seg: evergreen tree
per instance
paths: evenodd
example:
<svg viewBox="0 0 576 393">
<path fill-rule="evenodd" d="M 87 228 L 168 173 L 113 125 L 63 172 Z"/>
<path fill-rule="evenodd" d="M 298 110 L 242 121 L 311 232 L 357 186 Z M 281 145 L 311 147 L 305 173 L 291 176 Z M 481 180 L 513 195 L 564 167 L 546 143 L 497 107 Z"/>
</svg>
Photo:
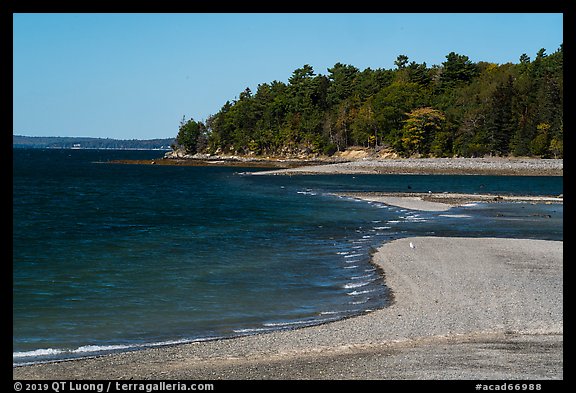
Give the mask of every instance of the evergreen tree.
<svg viewBox="0 0 576 393">
<path fill-rule="evenodd" d="M 491 107 L 486 117 L 486 126 L 489 140 L 487 142 L 490 152 L 499 155 L 505 155 L 509 153 L 510 145 L 510 141 L 517 127 L 517 123 L 513 111 L 514 89 L 512 76 L 509 77 L 507 81 L 498 85 L 492 96 L 491 103 Z"/>
<path fill-rule="evenodd" d="M 183 118 L 176 141 L 190 152 L 199 151 L 258 154 L 284 154 L 304 152 L 327 154 L 344 150 L 354 145 L 369 147 L 386 146 L 400 153 L 440 156 L 527 155 L 563 157 L 563 48 L 561 44 L 558 50 L 548 56 L 545 49 L 539 50 L 532 62 L 527 54 L 521 54 L 518 64 L 507 63 L 501 65 L 485 62 L 474 63 L 466 56 L 450 52 L 441 66 L 411 63 L 406 55 L 398 55 L 394 69 L 366 69 L 362 71 L 351 65 L 338 63 L 327 69 L 327 75 L 316 74 L 312 66 L 307 64 L 295 70 L 286 82 L 261 83 L 254 94 L 248 87 L 240 93 L 238 99 L 226 102 L 216 114 L 208 117 L 206 124 Z"/>
<path fill-rule="evenodd" d="M 183 115 L 176 139 L 177 144 L 183 147 L 186 153 L 191 154 L 195 154 L 198 150 L 199 143 L 203 148 L 205 145 L 205 127 L 203 123 L 194 121 L 192 118 L 187 121 Z"/>
<path fill-rule="evenodd" d="M 451 52 L 446 57 L 446 61 L 442 63 L 443 66 L 440 78 L 442 85 L 446 88 L 454 87 L 457 83 L 465 83 L 469 82 L 478 75 L 479 71 L 477 65 L 472 62 L 468 57 L 468 56 L 456 54 L 455 52 Z"/>
<path fill-rule="evenodd" d="M 336 105 L 353 95 L 355 79 L 359 76 L 359 70 L 353 66 L 340 63 L 336 63 L 332 68 L 328 68 L 328 76 L 330 83 L 327 92 L 327 100 L 329 105 Z"/>
</svg>

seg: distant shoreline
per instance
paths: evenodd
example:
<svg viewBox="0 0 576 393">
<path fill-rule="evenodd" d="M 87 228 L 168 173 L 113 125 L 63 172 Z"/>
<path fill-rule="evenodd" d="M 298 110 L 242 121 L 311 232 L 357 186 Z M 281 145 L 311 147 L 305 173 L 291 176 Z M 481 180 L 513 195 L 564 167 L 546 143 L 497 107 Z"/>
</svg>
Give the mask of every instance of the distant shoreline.
<svg viewBox="0 0 576 393">
<path fill-rule="evenodd" d="M 119 139 L 91 137 L 33 136 L 13 135 L 13 148 L 24 148 L 41 149 L 45 148 L 52 149 L 94 149 L 117 150 L 158 150 L 167 151 L 171 150 L 171 146 L 174 142 L 174 138 L 135 139 Z"/>
<path fill-rule="evenodd" d="M 166 165 L 183 166 L 225 166 L 263 168 L 271 169 L 267 171 L 259 171 L 250 173 L 256 175 L 285 175 L 346 174 L 438 174 L 461 175 L 491 175 L 514 176 L 563 176 L 563 159 L 509 158 L 492 157 L 488 158 L 421 158 L 359 159 L 355 160 L 332 158 L 301 159 L 293 158 L 271 158 L 228 156 L 211 156 L 195 158 L 162 158 L 147 160 L 118 160 L 110 161 L 111 164 Z"/>
</svg>

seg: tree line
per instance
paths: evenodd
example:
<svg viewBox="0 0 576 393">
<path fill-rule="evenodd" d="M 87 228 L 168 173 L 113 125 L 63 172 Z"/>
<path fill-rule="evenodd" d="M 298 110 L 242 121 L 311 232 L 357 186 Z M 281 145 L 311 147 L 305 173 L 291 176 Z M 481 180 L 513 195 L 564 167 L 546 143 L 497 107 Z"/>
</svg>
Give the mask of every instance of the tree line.
<svg viewBox="0 0 576 393">
<path fill-rule="evenodd" d="M 354 146 L 378 149 L 387 148 L 402 156 L 437 157 L 520 156 L 563 157 L 563 45 L 548 55 L 545 49 L 539 50 L 533 60 L 523 53 L 517 63 L 496 64 L 482 61 L 474 63 L 467 56 L 451 52 L 440 66 L 413 62 L 405 55 L 397 56 L 394 69 L 367 69 L 360 71 L 356 66 L 339 63 L 328 69 L 326 75 L 318 74 L 307 64 L 295 70 L 286 83 L 278 81 L 259 84 L 256 93 L 247 88 L 235 99 L 226 102 L 217 113 L 202 121 L 182 118 L 176 140 L 177 146 L 189 152 L 267 155 L 286 155 L 297 154 L 330 155 Z"/>
<path fill-rule="evenodd" d="M 175 142 L 174 138 L 139 140 L 134 139 L 126 140 L 106 138 L 82 137 L 37 137 L 17 135 L 13 135 L 13 148 L 44 148 L 67 149 L 77 148 L 96 149 L 148 149 L 169 150 L 171 145 Z"/>
</svg>

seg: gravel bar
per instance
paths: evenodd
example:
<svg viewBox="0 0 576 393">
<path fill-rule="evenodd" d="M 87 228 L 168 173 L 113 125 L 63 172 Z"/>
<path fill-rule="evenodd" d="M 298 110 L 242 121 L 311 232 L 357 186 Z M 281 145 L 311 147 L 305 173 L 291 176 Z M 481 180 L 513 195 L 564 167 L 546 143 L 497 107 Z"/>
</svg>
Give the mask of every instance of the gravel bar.
<svg viewBox="0 0 576 393">
<path fill-rule="evenodd" d="M 563 176 L 563 159 L 502 158 L 494 157 L 492 158 L 417 158 L 395 159 L 370 159 L 331 164 L 304 166 L 295 168 L 256 172 L 253 175 L 343 174 L 459 174 L 537 176 Z"/>
</svg>

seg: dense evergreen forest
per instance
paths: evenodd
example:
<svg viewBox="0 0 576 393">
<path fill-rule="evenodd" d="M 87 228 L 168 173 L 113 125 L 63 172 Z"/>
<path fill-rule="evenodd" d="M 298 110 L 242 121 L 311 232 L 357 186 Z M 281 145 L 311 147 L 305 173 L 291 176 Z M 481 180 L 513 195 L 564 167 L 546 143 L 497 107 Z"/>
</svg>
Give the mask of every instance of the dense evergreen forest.
<svg viewBox="0 0 576 393">
<path fill-rule="evenodd" d="M 402 55 L 397 56 L 394 69 L 366 69 L 362 71 L 352 65 L 337 63 L 325 75 L 316 73 L 309 64 L 296 69 L 285 83 L 277 81 L 259 84 L 256 93 L 247 88 L 234 101 L 227 101 L 217 113 L 202 121 L 183 118 L 176 139 L 178 145 L 189 153 L 197 152 L 266 155 L 290 155 L 297 154 L 330 155 L 355 145 L 380 150 L 385 148 L 402 156 L 430 157 L 527 156 L 563 158 L 563 45 L 553 53 L 547 55 L 545 49 L 539 50 L 533 60 L 526 54 L 520 55 L 518 63 L 497 64 L 486 62 L 473 63 L 467 56 L 451 52 L 442 64 L 429 67 L 425 63 L 419 64 Z"/>
</svg>

